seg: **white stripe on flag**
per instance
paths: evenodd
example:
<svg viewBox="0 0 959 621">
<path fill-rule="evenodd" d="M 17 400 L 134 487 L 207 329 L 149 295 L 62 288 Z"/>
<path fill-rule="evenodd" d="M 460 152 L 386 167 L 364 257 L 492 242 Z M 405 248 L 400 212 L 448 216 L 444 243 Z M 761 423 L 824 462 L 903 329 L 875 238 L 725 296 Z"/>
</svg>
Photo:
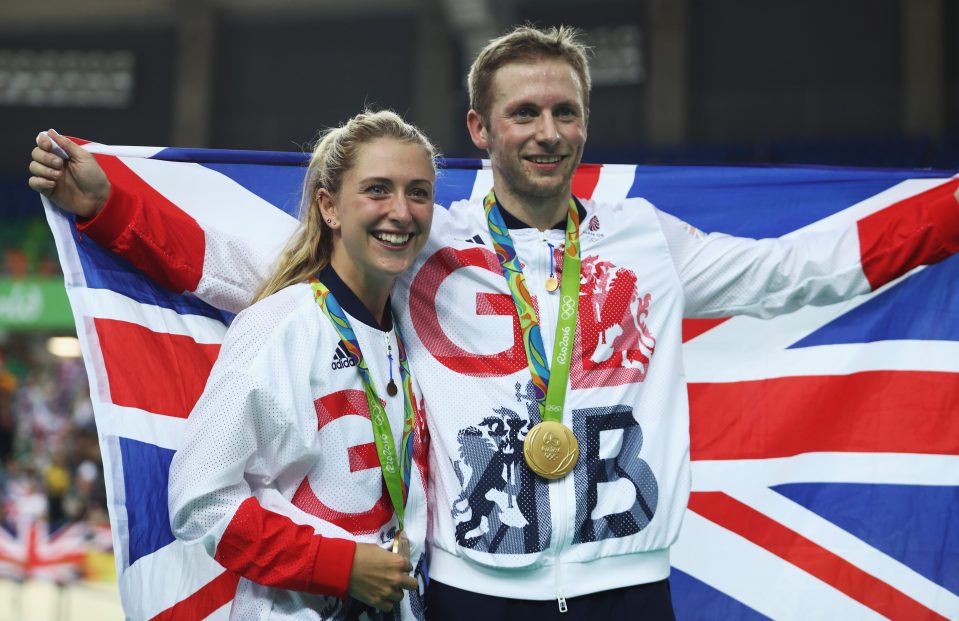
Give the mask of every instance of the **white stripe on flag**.
<svg viewBox="0 0 959 621">
<path fill-rule="evenodd" d="M 736 485 L 725 490 L 727 494 L 822 547 L 836 554 L 871 575 L 883 581 L 929 608 L 947 617 L 959 609 L 959 597 L 921 575 L 909 567 L 876 549 L 862 540 L 786 497 L 770 489 L 756 486 Z"/>
<path fill-rule="evenodd" d="M 488 160 L 483 160 L 483 168 L 478 170 L 474 181 L 474 185 L 469 200 L 472 201 L 483 200 L 493 187 L 494 183 L 492 171 Z"/>
<path fill-rule="evenodd" d="M 848 226 L 867 216 L 877 212 L 893 204 L 949 182 L 948 178 L 940 179 L 912 179 L 901 182 L 850 207 L 784 235 L 783 238 L 789 238 L 806 231 L 820 231 L 840 228 Z"/>
<path fill-rule="evenodd" d="M 187 419 L 152 413 L 137 408 L 122 406 L 98 400 L 94 401 L 98 431 L 104 435 L 114 435 L 158 446 L 166 449 L 177 450 L 182 442 Z"/>
<path fill-rule="evenodd" d="M 187 546 L 179 541 L 173 541 L 150 555 L 140 558 L 120 576 L 121 593 L 124 594 L 123 603 L 126 615 L 135 619 L 149 619 L 182 600 L 221 574 L 225 570 L 210 557 L 200 545 Z M 148 588 L 152 586 L 164 585 L 164 588 Z"/>
<path fill-rule="evenodd" d="M 843 483 L 959 486 L 959 455 L 874 453 L 819 452 L 780 458 L 729 460 L 696 460 L 691 463 L 693 491 L 723 491 L 730 486 L 730 481 L 740 481 L 747 486 L 770 487 L 792 483 Z"/>
<path fill-rule="evenodd" d="M 738 600 L 759 613 L 778 620 L 831 619 L 842 619 L 846 621 L 881 621 L 884 617 L 824 583 L 810 574 L 691 511 L 686 511 L 679 539 L 670 549 L 670 559 L 673 566 Z"/>
<path fill-rule="evenodd" d="M 601 167 L 598 183 L 592 194 L 591 200 L 602 202 L 617 202 L 625 199 L 635 181 L 636 165 L 608 164 Z"/>
<path fill-rule="evenodd" d="M 959 341 L 929 341 L 909 340 L 817 346 L 759 352 L 746 349 L 737 354 L 741 341 L 736 342 L 712 340 L 707 347 L 698 342 L 694 351 L 686 350 L 687 381 L 693 383 L 732 382 L 751 381 L 783 377 L 810 376 L 834 376 L 873 371 L 901 371 L 959 373 Z"/>
<path fill-rule="evenodd" d="M 83 145 L 83 148 L 92 153 L 108 155 L 120 157 L 143 158 L 149 158 L 166 149 L 165 147 L 142 146 L 108 145 L 93 142 Z"/>
<path fill-rule="evenodd" d="M 737 365 L 750 365 L 758 352 L 769 352 L 780 351 L 858 307 L 881 295 L 899 283 L 925 269 L 925 266 L 919 266 L 908 273 L 874 291 L 843 302 L 826 306 L 805 306 L 793 312 L 767 319 L 744 316 L 736 316 L 684 343 L 684 355 L 691 381 L 705 381 L 691 377 L 709 377 L 716 365 L 714 359 L 710 358 L 718 348 L 726 348 L 725 364 Z M 705 355 L 703 361 L 698 358 Z"/>
<path fill-rule="evenodd" d="M 86 281 L 79 258 L 72 233 L 72 225 L 65 215 L 46 197 L 41 197 L 46 217 L 53 233 L 56 246 L 67 288 L 74 287 L 81 287 L 86 285 Z"/>
<path fill-rule="evenodd" d="M 220 344 L 226 331 L 226 326 L 218 320 L 198 315 L 180 314 L 173 310 L 137 302 L 121 294 L 105 289 L 73 289 L 69 294 L 76 314 L 92 315 L 100 319 L 108 319 L 128 322 L 140 325 L 158 333 L 166 333 L 187 336 L 202 344 Z"/>
<path fill-rule="evenodd" d="M 204 229 L 211 228 L 242 240 L 262 252 L 273 252 L 285 242 L 298 225 L 298 220 L 226 176 L 212 169 L 198 164 L 131 158 L 123 158 L 123 162 L 161 194 L 194 218 Z M 291 191 L 290 200 L 298 204 L 299 188 L 295 188 L 295 197 Z"/>
</svg>

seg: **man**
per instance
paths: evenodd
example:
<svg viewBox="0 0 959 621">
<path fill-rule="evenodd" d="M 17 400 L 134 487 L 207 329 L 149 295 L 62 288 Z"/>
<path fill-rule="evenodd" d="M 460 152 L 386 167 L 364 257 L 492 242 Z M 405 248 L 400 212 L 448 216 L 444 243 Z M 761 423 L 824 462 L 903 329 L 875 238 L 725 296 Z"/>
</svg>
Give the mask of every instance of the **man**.
<svg viewBox="0 0 959 621">
<path fill-rule="evenodd" d="M 680 346 L 682 316 L 775 315 L 809 304 L 827 304 L 872 290 L 916 265 L 940 260 L 959 249 L 959 193 L 952 187 L 914 213 L 891 208 L 862 220 L 857 227 L 782 240 L 750 240 L 700 232 L 639 199 L 604 205 L 571 197 L 571 183 L 588 134 L 590 80 L 584 49 L 573 30 L 518 28 L 489 44 L 474 62 L 469 78 L 471 105 L 466 121 L 474 144 L 490 153 L 495 191 L 484 200 L 464 201 L 436 212 L 431 238 L 420 260 L 393 294 L 417 379 L 426 397 L 431 440 L 432 532 L 428 614 L 435 619 L 633 618 L 670 619 L 669 548 L 676 538 L 689 493 L 688 409 Z M 199 227 L 142 206 L 144 191 L 116 168 L 85 215 L 95 215 L 109 195 L 108 207 L 83 227 L 88 235 L 130 259 L 150 275 L 224 306 L 242 307 L 242 294 L 223 294 L 216 277 L 223 240 L 205 238 L 202 256 L 180 260 L 194 245 L 179 242 Z M 42 149 L 34 152 L 32 188 L 52 191 L 56 162 Z M 261 274 L 266 268 L 239 258 L 229 269 Z M 91 159 L 75 149 L 79 167 Z M 201 265 L 194 273 L 172 264 Z"/>
</svg>

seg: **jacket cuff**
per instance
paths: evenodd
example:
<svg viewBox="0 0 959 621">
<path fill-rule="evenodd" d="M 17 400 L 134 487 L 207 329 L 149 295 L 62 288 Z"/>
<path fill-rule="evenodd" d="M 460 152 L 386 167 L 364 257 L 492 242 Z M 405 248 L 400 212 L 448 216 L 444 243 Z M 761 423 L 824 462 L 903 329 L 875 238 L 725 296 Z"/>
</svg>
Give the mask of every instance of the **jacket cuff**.
<svg viewBox="0 0 959 621">
<path fill-rule="evenodd" d="M 349 586 L 349 579 L 355 554 L 356 542 L 351 540 L 331 537 L 320 537 L 315 558 L 312 579 L 314 587 L 314 592 L 333 596 L 343 599 L 347 598 Z"/>
<path fill-rule="evenodd" d="M 78 231 L 86 235 L 102 246 L 109 247 L 132 224 L 140 207 L 138 199 L 113 182 L 108 200 L 102 209 L 93 218 L 76 218 L 76 226 Z"/>
</svg>

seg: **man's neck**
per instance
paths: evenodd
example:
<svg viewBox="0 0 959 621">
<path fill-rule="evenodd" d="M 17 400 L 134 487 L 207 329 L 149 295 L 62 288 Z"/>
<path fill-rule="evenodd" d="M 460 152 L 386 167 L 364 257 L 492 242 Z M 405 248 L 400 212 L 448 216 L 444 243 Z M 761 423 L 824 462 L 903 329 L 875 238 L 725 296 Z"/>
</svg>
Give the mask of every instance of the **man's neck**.
<svg viewBox="0 0 959 621">
<path fill-rule="evenodd" d="M 541 231 L 545 231 L 552 228 L 558 221 L 565 220 L 571 195 L 568 191 L 563 195 L 540 200 L 520 197 L 510 192 L 505 185 L 496 185 L 495 189 L 498 205 L 503 209 L 524 223 Z"/>
</svg>

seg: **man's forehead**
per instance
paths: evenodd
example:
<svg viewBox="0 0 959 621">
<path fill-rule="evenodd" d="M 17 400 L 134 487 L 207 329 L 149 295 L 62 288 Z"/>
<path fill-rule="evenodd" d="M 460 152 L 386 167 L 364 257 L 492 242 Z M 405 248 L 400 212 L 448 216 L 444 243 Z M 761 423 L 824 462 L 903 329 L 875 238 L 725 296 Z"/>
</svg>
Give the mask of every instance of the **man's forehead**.
<svg viewBox="0 0 959 621">
<path fill-rule="evenodd" d="M 494 71 L 491 81 L 495 98 L 501 100 L 522 99 L 532 95 L 546 95 L 541 83 L 547 80 L 551 96 L 564 95 L 558 92 L 565 86 L 571 87 L 565 95 L 574 103 L 582 104 L 583 86 L 580 78 L 573 66 L 561 58 L 542 57 L 530 59 L 521 59 L 509 62 L 499 67 Z"/>
<path fill-rule="evenodd" d="M 493 77 L 506 73 L 513 73 L 517 72 L 526 73 L 536 73 L 550 70 L 568 72 L 575 80 L 579 81 L 577 73 L 572 64 L 562 57 L 540 56 L 534 57 L 526 57 L 510 60 L 502 64 L 493 71 Z"/>
</svg>

